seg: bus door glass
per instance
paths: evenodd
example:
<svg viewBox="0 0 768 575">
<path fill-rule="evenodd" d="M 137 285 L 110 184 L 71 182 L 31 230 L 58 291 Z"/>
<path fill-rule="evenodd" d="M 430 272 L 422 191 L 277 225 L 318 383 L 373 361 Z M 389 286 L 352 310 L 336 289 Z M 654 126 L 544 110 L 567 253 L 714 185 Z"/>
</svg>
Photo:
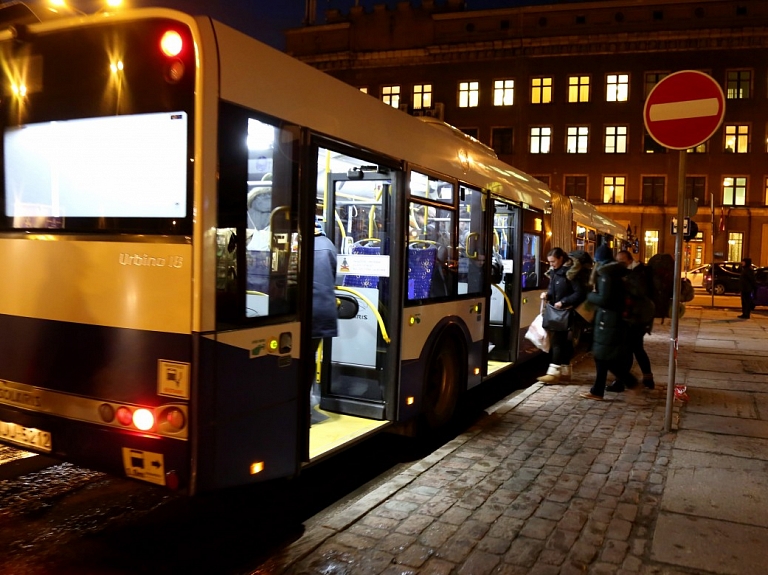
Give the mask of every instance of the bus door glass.
<svg viewBox="0 0 768 575">
<path fill-rule="evenodd" d="M 326 148 L 319 148 L 317 156 L 317 183 L 316 220 L 319 230 L 331 240 L 336 250 L 336 299 L 340 303 L 336 335 L 330 338 L 318 330 L 317 320 L 313 319 L 313 343 L 316 347 L 317 373 L 321 389 L 320 410 L 334 422 L 344 415 L 382 420 L 386 418 L 387 386 L 395 385 L 387 355 L 391 350 L 390 339 L 392 321 L 391 306 L 392 293 L 390 276 L 392 247 L 394 172 L 386 167 Z M 315 260 L 315 273 L 317 277 L 319 262 Z"/>
<path fill-rule="evenodd" d="M 216 247 L 216 333 L 205 335 L 200 352 L 200 372 L 206 375 L 199 393 L 199 451 L 208 456 L 201 459 L 198 477 L 201 487 L 219 487 L 293 474 L 298 469 L 299 405 L 307 405 L 308 399 L 301 377 L 300 326 L 298 311 L 299 236 L 298 231 L 298 165 L 300 132 L 297 126 L 264 117 L 251 110 L 222 101 L 219 110 L 219 164 Z"/>
<path fill-rule="evenodd" d="M 526 267 L 521 251 L 521 209 L 515 205 L 496 199 L 494 203 L 493 228 L 493 245 L 494 255 L 498 254 L 504 267 L 501 279 L 492 289 L 490 306 L 489 347 L 489 360 L 504 362 L 515 361 L 517 345 L 516 313 L 520 295 L 521 273 L 525 273 Z"/>
<path fill-rule="evenodd" d="M 459 249 L 458 282 L 458 295 L 484 293 L 485 283 L 485 274 L 487 223 L 485 207 L 488 199 L 480 190 L 461 185 L 459 199 L 459 234 L 458 241 Z M 500 256 L 495 258 L 496 263 L 500 265 L 502 260 Z"/>
</svg>

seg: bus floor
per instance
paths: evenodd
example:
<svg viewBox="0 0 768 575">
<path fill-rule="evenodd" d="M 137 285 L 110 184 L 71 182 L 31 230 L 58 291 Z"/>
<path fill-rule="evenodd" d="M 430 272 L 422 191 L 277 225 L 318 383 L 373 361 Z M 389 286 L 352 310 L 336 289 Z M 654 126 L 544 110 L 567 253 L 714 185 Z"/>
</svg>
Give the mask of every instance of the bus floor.
<svg viewBox="0 0 768 575">
<path fill-rule="evenodd" d="M 357 441 L 372 433 L 390 422 L 340 414 L 323 410 L 315 406 L 314 409 L 327 416 L 326 420 L 312 425 L 310 429 L 309 448 L 309 457 L 311 461 L 320 456 L 329 454 L 339 448 L 353 441 Z"/>
</svg>

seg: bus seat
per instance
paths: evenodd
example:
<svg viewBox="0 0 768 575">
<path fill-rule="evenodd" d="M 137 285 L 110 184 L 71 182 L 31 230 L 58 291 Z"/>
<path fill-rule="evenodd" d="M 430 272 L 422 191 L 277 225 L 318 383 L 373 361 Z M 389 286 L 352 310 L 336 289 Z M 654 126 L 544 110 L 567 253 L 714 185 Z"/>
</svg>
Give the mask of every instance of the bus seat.
<svg viewBox="0 0 768 575">
<path fill-rule="evenodd" d="M 434 245 L 425 245 L 421 243 L 410 244 L 408 251 L 408 299 L 423 299 L 430 296 L 431 284 L 437 253 L 437 247 Z"/>
<path fill-rule="evenodd" d="M 342 285 L 348 287 L 378 288 L 379 280 L 379 276 L 367 276 L 348 274 L 343 277 Z M 374 240 L 362 240 L 354 244 L 352 248 L 352 254 L 373 255 L 380 255 L 381 249 L 378 238 Z M 378 245 L 371 245 L 375 242 Z"/>
</svg>

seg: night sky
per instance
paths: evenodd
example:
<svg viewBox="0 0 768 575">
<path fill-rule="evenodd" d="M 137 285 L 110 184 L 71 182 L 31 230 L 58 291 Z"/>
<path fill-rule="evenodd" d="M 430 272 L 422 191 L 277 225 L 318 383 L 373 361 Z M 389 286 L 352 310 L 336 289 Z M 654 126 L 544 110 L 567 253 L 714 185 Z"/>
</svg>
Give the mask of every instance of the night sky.
<svg viewBox="0 0 768 575">
<path fill-rule="evenodd" d="M 305 17 L 305 0 L 126 0 L 132 7 L 159 6 L 175 8 L 193 14 L 206 14 L 239 30 L 279 49 L 285 49 L 284 30 L 301 26 Z M 315 23 L 323 24 L 325 11 L 331 8 L 340 10 L 346 15 L 351 7 L 358 4 L 369 10 L 376 4 L 384 3 L 393 9 L 399 0 L 316 0 L 318 12 Z M 556 3 L 558 0 L 465 0 L 467 9 L 474 10 L 538 4 Z M 102 4 L 97 0 L 68 0 L 70 5 L 89 13 L 98 9 Z M 436 5 L 443 5 L 447 0 L 436 0 Z M 411 0 L 415 6 L 420 0 Z M 570 0 L 559 0 L 564 3 Z"/>
</svg>

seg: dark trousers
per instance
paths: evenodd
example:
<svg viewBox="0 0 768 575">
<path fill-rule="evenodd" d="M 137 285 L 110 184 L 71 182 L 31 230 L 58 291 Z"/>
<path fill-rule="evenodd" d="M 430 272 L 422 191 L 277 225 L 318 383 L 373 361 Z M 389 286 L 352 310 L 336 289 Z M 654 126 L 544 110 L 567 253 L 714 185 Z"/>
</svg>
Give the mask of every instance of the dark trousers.
<svg viewBox="0 0 768 575">
<path fill-rule="evenodd" d="M 571 340 L 569 337 L 569 331 L 550 331 L 551 355 L 551 363 L 558 365 L 569 365 L 573 356 L 573 345 Z"/>
<path fill-rule="evenodd" d="M 595 359 L 596 370 L 595 381 L 590 391 L 593 395 L 602 397 L 604 396 L 608 372 L 613 373 L 617 381 L 632 386 L 633 381 L 636 385 L 636 380 L 629 371 L 625 356 L 614 360 L 603 360 Z"/>
<path fill-rule="evenodd" d="M 650 360 L 647 353 L 644 348 L 644 337 L 646 333 L 646 326 L 629 326 L 627 334 L 627 343 L 630 350 L 628 370 L 632 367 L 632 355 L 636 360 L 644 376 L 651 376 L 652 372 Z"/>
<path fill-rule="evenodd" d="M 753 301 L 752 296 L 752 292 L 748 293 L 741 293 L 741 299 L 742 315 L 748 319 L 752 310 L 752 303 Z"/>
</svg>

